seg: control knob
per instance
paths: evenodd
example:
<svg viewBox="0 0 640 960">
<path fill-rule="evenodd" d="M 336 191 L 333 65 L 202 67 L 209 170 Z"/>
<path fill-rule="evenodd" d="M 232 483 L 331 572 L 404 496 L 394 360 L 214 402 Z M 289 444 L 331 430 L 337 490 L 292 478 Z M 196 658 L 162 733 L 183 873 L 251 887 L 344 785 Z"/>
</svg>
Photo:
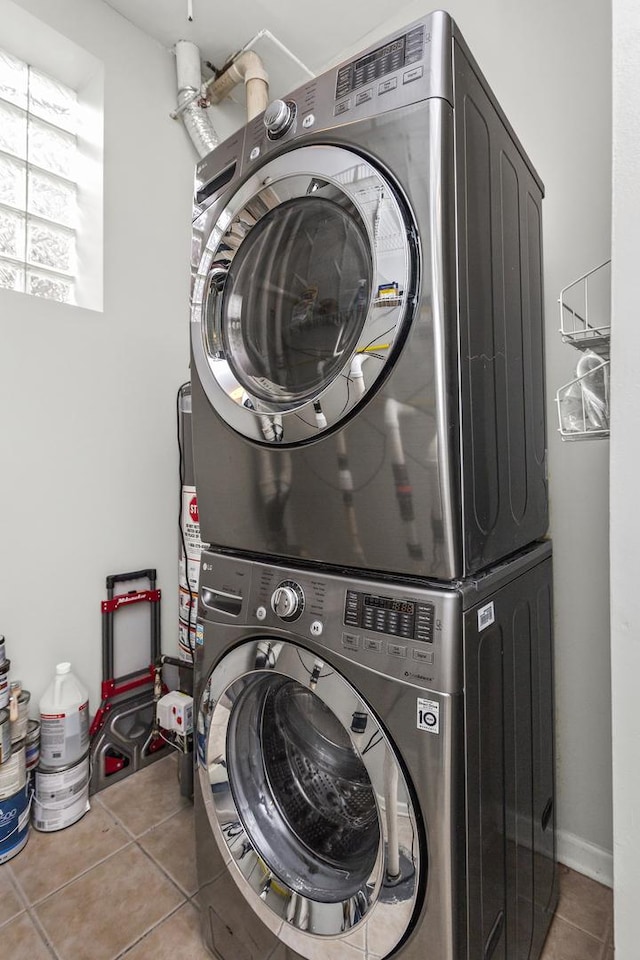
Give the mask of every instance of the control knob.
<svg viewBox="0 0 640 960">
<path fill-rule="evenodd" d="M 295 115 L 295 104 L 280 99 L 276 99 L 270 103 L 265 111 L 263 121 L 269 138 L 273 139 L 277 139 L 282 136 L 290 127 Z"/>
<path fill-rule="evenodd" d="M 290 622 L 298 618 L 302 612 L 304 605 L 304 595 L 300 586 L 292 581 L 283 581 L 275 590 L 271 599 L 271 605 L 273 610 L 280 619 L 284 621 Z"/>
</svg>

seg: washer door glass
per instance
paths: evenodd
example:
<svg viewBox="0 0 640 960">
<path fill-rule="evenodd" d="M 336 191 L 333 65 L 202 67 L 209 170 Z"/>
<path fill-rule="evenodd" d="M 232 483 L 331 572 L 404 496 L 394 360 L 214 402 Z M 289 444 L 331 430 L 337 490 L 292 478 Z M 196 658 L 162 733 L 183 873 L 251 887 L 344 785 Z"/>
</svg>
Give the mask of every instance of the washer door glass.
<svg viewBox="0 0 640 960">
<path fill-rule="evenodd" d="M 413 224 L 392 183 L 363 158 L 341 147 L 300 147 L 264 164 L 226 202 L 224 208 L 210 208 L 195 225 L 195 270 L 192 292 L 192 351 L 199 378 L 212 405 L 229 425 L 251 439 L 264 443 L 295 444 L 312 438 L 340 423 L 374 386 L 400 343 L 414 298 L 417 274 Z"/>
<path fill-rule="evenodd" d="M 338 903 L 356 895 L 368 880 L 376 861 L 380 840 L 376 797 L 365 766 L 346 732 L 333 713 L 315 694 L 292 679 L 270 674 L 257 676 L 242 692 L 235 705 L 229 730 L 228 769 L 230 786 L 244 827 L 266 864 L 292 891 L 321 902 Z"/>
<path fill-rule="evenodd" d="M 380 956 L 386 956 L 400 943 L 412 925 L 424 862 L 411 794 L 395 751 L 368 704 L 338 672 L 298 644 L 265 638 L 245 642 L 227 654 L 213 670 L 200 697 L 198 721 L 198 779 L 212 831 L 225 862 L 242 895 L 269 928 L 303 958 L 317 957 L 319 937 L 323 938 L 323 958 L 343 960 L 345 943 L 361 949 L 365 936 Z"/>
</svg>

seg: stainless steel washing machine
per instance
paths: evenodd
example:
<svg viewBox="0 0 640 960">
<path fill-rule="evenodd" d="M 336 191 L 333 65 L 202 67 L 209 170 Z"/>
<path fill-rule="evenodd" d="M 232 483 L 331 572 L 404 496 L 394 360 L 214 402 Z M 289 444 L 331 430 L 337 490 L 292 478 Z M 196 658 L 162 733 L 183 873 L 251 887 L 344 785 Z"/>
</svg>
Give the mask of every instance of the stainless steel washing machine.
<svg viewBox="0 0 640 960">
<path fill-rule="evenodd" d="M 470 582 L 446 588 L 340 576 L 325 571 L 282 567 L 214 552 L 203 553 L 196 664 L 197 702 L 196 846 L 202 928 L 205 941 L 218 960 L 426 960 L 537 960 L 555 904 L 551 584 L 551 547 L 543 543 Z"/>
<path fill-rule="evenodd" d="M 278 101 L 198 164 L 196 181 L 191 324 L 195 469 L 202 535 L 209 543 L 246 553 L 447 580 L 477 572 L 545 534 L 547 505 L 541 261 L 541 183 L 450 17 L 433 13 Z"/>
</svg>

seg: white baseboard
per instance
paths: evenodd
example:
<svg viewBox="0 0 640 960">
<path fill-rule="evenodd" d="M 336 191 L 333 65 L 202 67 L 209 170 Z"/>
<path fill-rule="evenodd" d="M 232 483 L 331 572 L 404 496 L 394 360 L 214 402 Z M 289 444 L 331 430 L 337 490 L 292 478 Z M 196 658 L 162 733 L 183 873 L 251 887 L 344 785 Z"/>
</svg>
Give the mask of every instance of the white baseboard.
<svg viewBox="0 0 640 960">
<path fill-rule="evenodd" d="M 558 830 L 556 836 L 558 861 L 574 870 L 610 887 L 613 887 L 613 853 L 568 832 Z"/>
</svg>

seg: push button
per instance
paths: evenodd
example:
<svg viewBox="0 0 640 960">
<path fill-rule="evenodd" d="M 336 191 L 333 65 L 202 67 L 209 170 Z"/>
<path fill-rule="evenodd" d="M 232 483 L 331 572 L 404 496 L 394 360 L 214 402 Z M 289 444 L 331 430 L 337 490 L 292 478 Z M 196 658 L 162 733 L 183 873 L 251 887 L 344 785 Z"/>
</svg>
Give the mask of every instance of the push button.
<svg viewBox="0 0 640 960">
<path fill-rule="evenodd" d="M 416 80 L 423 76 L 423 67 L 419 66 L 408 71 L 404 73 L 403 78 L 403 84 L 406 84 Z"/>
<path fill-rule="evenodd" d="M 354 651 L 358 651 L 360 647 L 360 638 L 358 635 L 343 633 L 342 636 L 342 644 L 343 648 L 349 650 Z"/>
<path fill-rule="evenodd" d="M 391 91 L 397 88 L 397 78 L 393 77 L 379 84 L 378 90 L 379 94 L 383 94 Z"/>
<path fill-rule="evenodd" d="M 432 652 L 419 649 L 413 649 L 412 656 L 414 660 L 430 664 L 433 664 L 434 657 Z"/>
<path fill-rule="evenodd" d="M 351 102 L 350 97 L 335 106 L 334 111 L 334 116 L 339 116 L 349 111 L 351 107 Z"/>
<path fill-rule="evenodd" d="M 407 647 L 403 645 L 399 644 L 387 643 L 387 653 L 391 656 L 402 658 L 406 658 L 407 654 Z"/>
<path fill-rule="evenodd" d="M 360 105 L 373 99 L 373 90 L 370 88 L 357 94 L 356 99 L 356 106 Z"/>
</svg>

